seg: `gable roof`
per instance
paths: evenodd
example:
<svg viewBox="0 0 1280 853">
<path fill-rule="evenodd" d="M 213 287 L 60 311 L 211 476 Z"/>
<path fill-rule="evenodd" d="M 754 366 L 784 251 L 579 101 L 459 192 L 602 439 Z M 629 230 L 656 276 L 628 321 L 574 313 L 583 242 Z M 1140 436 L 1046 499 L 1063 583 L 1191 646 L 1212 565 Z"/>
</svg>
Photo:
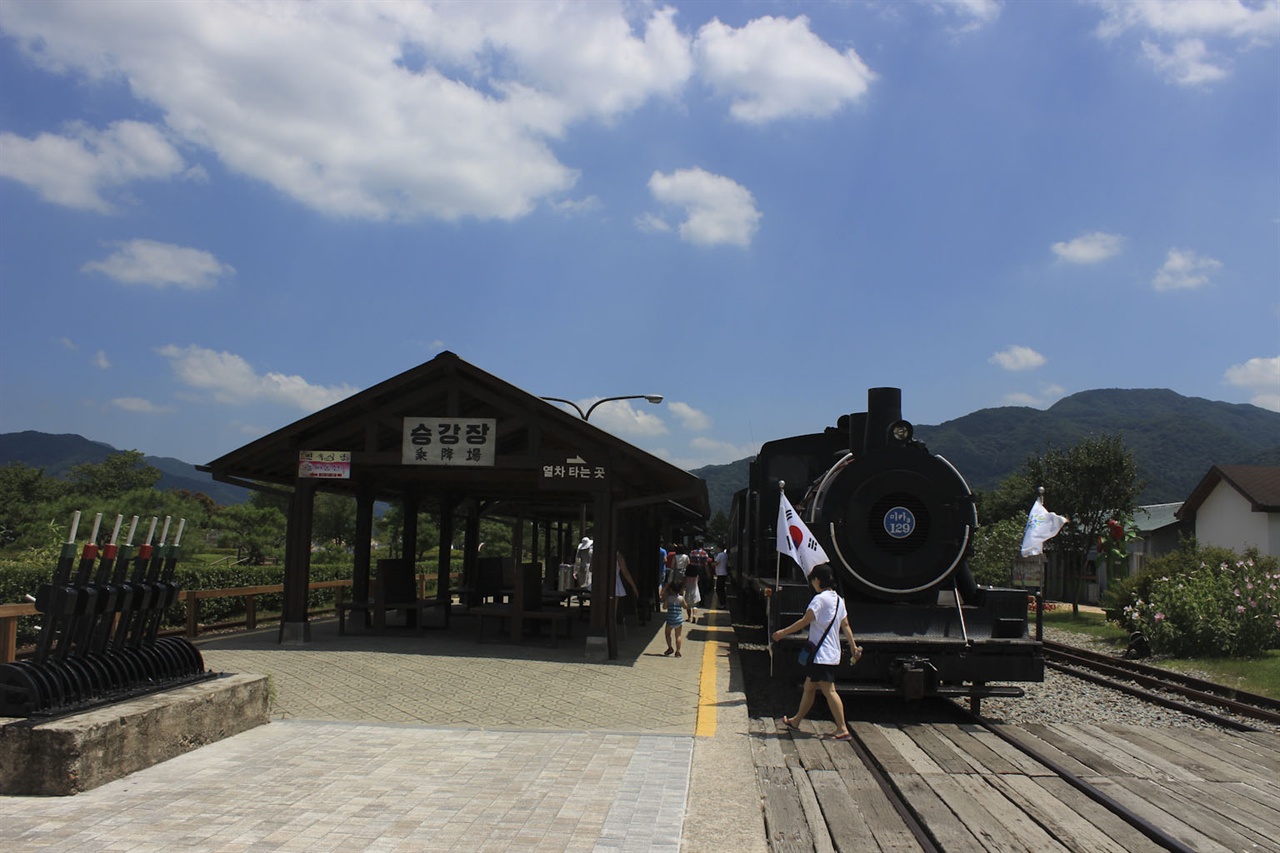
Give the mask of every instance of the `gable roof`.
<svg viewBox="0 0 1280 853">
<path fill-rule="evenodd" d="M 1253 512 L 1280 512 L 1280 466 L 1214 465 L 1191 493 L 1177 514 L 1180 519 L 1190 518 L 1217 487 L 1221 483 L 1225 483 L 1238 492 L 1251 506 Z"/>
<path fill-rule="evenodd" d="M 368 487 L 380 501 L 413 494 L 430 505 L 451 497 L 472 496 L 516 503 L 527 510 L 578 505 L 583 501 L 583 488 L 549 483 L 542 475 L 547 460 L 581 458 L 607 471 L 610 492 L 624 505 L 673 503 L 686 513 L 705 518 L 709 515 L 706 482 L 465 361 L 447 350 L 431 360 L 262 437 L 200 467 L 217 480 L 245 485 L 248 480 L 289 486 L 297 482 L 299 451 L 351 451 L 351 478 L 313 481 L 321 490 L 351 493 Z M 483 418 L 496 420 L 493 467 L 405 465 L 401 459 L 405 418 Z"/>
</svg>

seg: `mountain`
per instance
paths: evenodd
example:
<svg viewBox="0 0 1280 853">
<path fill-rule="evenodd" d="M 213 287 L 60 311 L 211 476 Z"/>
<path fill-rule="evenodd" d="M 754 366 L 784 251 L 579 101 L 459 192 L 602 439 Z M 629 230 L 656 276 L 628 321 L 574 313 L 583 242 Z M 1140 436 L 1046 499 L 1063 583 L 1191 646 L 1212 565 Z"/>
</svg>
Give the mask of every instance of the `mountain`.
<svg viewBox="0 0 1280 853">
<path fill-rule="evenodd" d="M 1028 457 L 1044 451 L 1047 445 L 1066 449 L 1090 434 L 1118 433 L 1137 461 L 1139 479 L 1147 482 L 1138 502 L 1148 504 L 1183 501 L 1214 464 L 1280 465 L 1280 414 L 1248 404 L 1233 404 L 1183 396 L 1166 389 L 1106 389 L 1080 392 L 1063 399 L 1044 411 L 1025 407 L 987 408 L 936 426 L 916 425 L 915 437 L 953 463 L 975 490 L 989 490 L 1020 468 Z M 707 480 L 712 511 L 728 511 L 732 494 L 746 485 L 749 458 L 724 465 L 708 466 L 691 472 Z M 826 427 L 815 424 L 814 433 Z"/>
<path fill-rule="evenodd" d="M 62 477 L 74 466 L 87 463 L 100 463 L 108 456 L 121 451 L 105 443 L 90 440 L 75 434 L 50 434 L 33 431 L 0 434 L 0 466 L 15 462 L 44 470 L 47 476 Z M 161 490 L 179 489 L 204 493 L 222 506 L 246 502 L 249 494 L 247 489 L 214 481 L 209 474 L 197 470 L 193 465 L 171 457 L 144 456 L 144 463 L 155 467 L 163 473 L 157 487 Z"/>
</svg>

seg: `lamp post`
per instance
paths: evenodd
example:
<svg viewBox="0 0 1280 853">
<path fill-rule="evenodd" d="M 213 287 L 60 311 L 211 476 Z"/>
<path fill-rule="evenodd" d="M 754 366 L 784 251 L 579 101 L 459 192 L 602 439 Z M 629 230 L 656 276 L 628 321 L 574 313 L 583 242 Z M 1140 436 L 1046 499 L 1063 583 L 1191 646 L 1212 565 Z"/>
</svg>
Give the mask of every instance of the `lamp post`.
<svg viewBox="0 0 1280 853">
<path fill-rule="evenodd" d="M 596 521 L 603 521 L 608 528 L 604 541 L 609 545 L 605 550 L 604 574 L 605 583 L 593 585 L 593 628 L 595 625 L 595 614 L 598 608 L 605 613 L 604 626 L 607 657 L 611 660 L 617 658 L 616 595 L 617 573 L 616 550 L 612 528 L 612 509 L 607 509 L 604 518 Z M 664 395 L 652 394 L 624 395 L 607 397 L 593 403 L 584 411 L 578 404 L 568 399 L 545 396 L 540 398 L 546 401 L 564 403 L 574 408 L 584 422 L 588 422 L 593 411 L 603 403 L 631 399 L 643 399 L 654 405 L 663 403 Z M 586 513 L 586 504 L 580 507 L 580 529 L 585 537 Z M 588 637 L 588 653 L 590 657 L 591 637 Z"/>
<path fill-rule="evenodd" d="M 664 395 L 652 394 L 644 395 L 626 395 L 606 397 L 593 403 L 585 412 L 578 404 L 568 399 L 546 396 L 541 397 L 544 401 L 559 402 L 572 406 L 584 421 L 588 421 L 591 414 L 597 407 L 606 402 L 635 399 L 644 399 L 655 405 L 663 402 Z"/>
</svg>

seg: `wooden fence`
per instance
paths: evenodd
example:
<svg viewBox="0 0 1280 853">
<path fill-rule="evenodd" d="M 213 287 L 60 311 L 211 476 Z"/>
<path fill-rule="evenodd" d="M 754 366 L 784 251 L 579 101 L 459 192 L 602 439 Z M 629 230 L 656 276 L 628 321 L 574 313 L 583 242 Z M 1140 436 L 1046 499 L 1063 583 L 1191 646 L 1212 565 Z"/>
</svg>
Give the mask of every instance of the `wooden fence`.
<svg viewBox="0 0 1280 853">
<path fill-rule="evenodd" d="M 186 622 L 185 633 L 188 638 L 196 638 L 202 628 L 216 626 L 202 626 L 199 621 L 199 606 L 201 600 L 217 598 L 244 598 L 247 616 L 243 622 L 228 623 L 228 626 L 244 625 L 247 631 L 256 628 L 258 623 L 256 600 L 259 595 L 278 594 L 283 593 L 283 584 L 267 585 L 207 590 L 179 590 L 178 599 L 186 602 Z M 16 659 L 17 649 L 17 620 L 22 617 L 41 615 L 34 603 L 0 604 L 0 663 L 10 662 Z M 309 590 L 334 589 L 339 607 L 343 602 L 346 590 L 351 587 L 352 581 L 348 579 L 310 583 Z M 309 616 L 332 611 L 328 606 L 309 612 Z M 279 618 L 273 615 L 272 620 Z"/>
</svg>

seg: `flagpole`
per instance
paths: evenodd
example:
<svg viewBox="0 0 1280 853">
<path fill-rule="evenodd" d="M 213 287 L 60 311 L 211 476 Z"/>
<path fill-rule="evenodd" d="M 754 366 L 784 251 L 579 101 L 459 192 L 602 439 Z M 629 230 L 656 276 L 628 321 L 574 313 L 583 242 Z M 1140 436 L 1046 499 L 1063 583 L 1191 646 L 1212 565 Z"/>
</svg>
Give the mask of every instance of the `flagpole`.
<svg viewBox="0 0 1280 853">
<path fill-rule="evenodd" d="M 775 530 L 775 585 L 770 600 L 769 615 L 771 617 L 775 611 L 776 599 L 780 590 L 780 577 L 781 553 L 776 546 L 779 531 Z M 769 634 L 770 653 L 770 676 L 774 676 L 774 660 L 772 635 L 773 631 L 772 618 L 770 618 L 766 628 Z M 780 492 L 779 504 L 781 507 L 781 496 L 785 494 L 785 481 L 779 479 L 778 484 Z"/>
</svg>

